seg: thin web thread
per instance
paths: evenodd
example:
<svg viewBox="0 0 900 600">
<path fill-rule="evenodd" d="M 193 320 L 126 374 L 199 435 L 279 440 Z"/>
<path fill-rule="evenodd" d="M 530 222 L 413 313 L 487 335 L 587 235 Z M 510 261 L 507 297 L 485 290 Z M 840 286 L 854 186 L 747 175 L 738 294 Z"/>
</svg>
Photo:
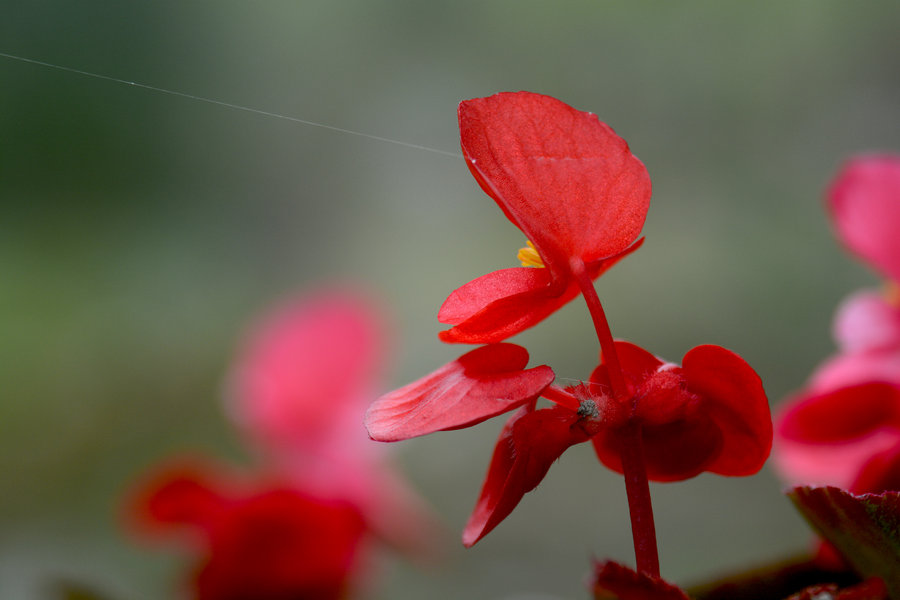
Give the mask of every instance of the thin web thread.
<svg viewBox="0 0 900 600">
<path fill-rule="evenodd" d="M 159 93 L 180 97 L 191 100 L 215 105 L 260 115 L 365 138 L 378 141 L 457 158 L 461 158 L 461 154 L 412 143 L 316 122 L 295 117 L 213 99 L 173 90 L 167 89 L 65 66 L 0 52 L 0 57 L 98 79 L 140 88 Z"/>
</svg>

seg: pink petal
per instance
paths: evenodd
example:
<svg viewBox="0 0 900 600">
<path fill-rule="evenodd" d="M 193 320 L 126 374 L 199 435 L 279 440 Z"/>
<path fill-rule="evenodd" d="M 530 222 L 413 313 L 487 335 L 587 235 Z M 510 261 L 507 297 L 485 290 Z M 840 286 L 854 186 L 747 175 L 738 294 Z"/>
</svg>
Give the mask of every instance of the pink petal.
<svg viewBox="0 0 900 600">
<path fill-rule="evenodd" d="M 844 165 L 829 190 L 828 205 L 839 236 L 850 249 L 892 280 L 900 282 L 900 180 L 900 155 L 873 155 L 855 158 Z"/>
<path fill-rule="evenodd" d="M 629 152 L 628 144 L 593 114 L 579 111 L 551 97 L 527 92 L 501 94 L 460 103 L 458 113 L 463 154 L 471 171 L 486 193 L 495 200 L 507 216 L 534 244 L 555 277 L 568 272 L 570 257 L 579 257 L 586 263 L 612 256 L 626 249 L 637 237 L 644 223 L 651 193 L 650 179 L 643 164 Z"/>
<path fill-rule="evenodd" d="M 230 377 L 230 411 L 238 425 L 248 433 L 253 442 L 271 455 L 320 453 L 327 448 L 347 447 L 348 440 L 357 440 L 349 452 L 357 452 L 367 438 L 359 425 L 366 406 L 373 396 L 374 379 L 383 353 L 381 328 L 369 302 L 359 295 L 341 291 L 326 291 L 314 295 L 291 299 L 263 317 L 251 331 L 236 359 Z"/>
<path fill-rule="evenodd" d="M 869 383 L 798 397 L 784 405 L 776 419 L 776 441 L 775 465 L 784 478 L 793 483 L 840 486 L 849 489 L 859 476 L 865 466 L 873 457 L 900 445 L 900 391 L 894 386 L 883 383 Z"/>
<path fill-rule="evenodd" d="M 861 291 L 846 299 L 839 308 L 833 325 L 834 337 L 843 352 L 852 353 L 892 349 L 900 350 L 900 306 L 888 301 L 883 294 L 870 291 Z"/>
<path fill-rule="evenodd" d="M 536 324 L 576 297 L 580 293 L 577 283 L 573 280 L 566 281 L 563 290 L 551 280 L 550 272 L 544 268 L 519 267 L 499 270 L 480 277 L 455 290 L 446 300 L 439 311 L 438 321 L 456 326 L 439 334 L 441 340 L 448 343 L 462 343 L 475 344 L 500 342 Z M 588 265 L 588 273 L 594 280 L 623 258 L 641 246 L 644 239 L 640 239 L 618 255 Z"/>
<path fill-rule="evenodd" d="M 773 437 L 772 421 L 767 397 L 760 379 L 754 370 L 738 355 L 718 346 L 704 345 L 690 350 L 683 359 L 683 371 L 688 390 L 703 398 L 703 410 L 710 416 L 722 433 L 723 445 L 720 455 L 706 468 L 711 472 L 731 476 L 744 476 L 753 474 L 760 470 L 768 457 L 771 449 Z"/>
<path fill-rule="evenodd" d="M 524 348 L 510 344 L 494 344 L 475 349 L 421 379 L 380 398 L 370 406 L 365 419 L 365 424 L 371 438 L 379 441 L 397 441 L 438 431 L 467 427 L 512 409 L 536 398 L 554 379 L 553 371 L 547 365 L 525 370 L 529 355 Z"/>
<path fill-rule="evenodd" d="M 818 367 L 810 379 L 808 388 L 811 392 L 822 393 L 834 390 L 838 388 L 873 381 L 881 381 L 900 384 L 900 348 L 889 351 L 877 351 L 843 354 L 833 357 Z"/>
<path fill-rule="evenodd" d="M 555 407 L 533 411 L 522 408 L 510 418 L 500 434 L 478 502 L 463 532 L 463 544 L 469 548 L 486 535 L 511 513 L 526 493 L 534 489 L 542 480 L 551 466 L 568 447 L 586 441 L 591 437 L 585 430 L 578 426 L 581 419 L 575 412 L 562 407 Z"/>
</svg>

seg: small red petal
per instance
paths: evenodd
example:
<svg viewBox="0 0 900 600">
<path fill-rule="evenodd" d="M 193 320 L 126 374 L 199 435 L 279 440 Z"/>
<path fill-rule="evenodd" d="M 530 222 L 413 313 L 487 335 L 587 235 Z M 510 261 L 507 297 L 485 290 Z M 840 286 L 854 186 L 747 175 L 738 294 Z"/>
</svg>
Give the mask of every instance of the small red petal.
<svg viewBox="0 0 900 600">
<path fill-rule="evenodd" d="M 438 321 L 455 326 L 438 334 L 441 340 L 448 343 L 462 343 L 475 344 L 500 342 L 538 323 L 581 293 L 575 280 L 562 281 L 566 286 L 561 289 L 552 280 L 547 268 L 518 267 L 496 271 L 475 279 L 454 291 L 443 304 L 438 314 Z M 643 242 L 642 238 L 617 255 L 588 265 L 588 273 L 592 279 L 596 279 L 620 260 L 640 247 Z"/>
<path fill-rule="evenodd" d="M 423 378 L 380 398 L 370 406 L 365 419 L 365 424 L 371 438 L 379 441 L 396 441 L 439 431 L 467 427 L 517 407 L 537 397 L 554 379 L 553 371 L 547 365 L 525 369 L 529 355 L 524 348 L 511 344 L 494 344 L 475 349 Z"/>
<path fill-rule="evenodd" d="M 471 171 L 486 193 L 495 200 L 507 216 L 534 244 L 555 277 L 568 273 L 570 257 L 579 257 L 586 263 L 612 256 L 626 249 L 638 236 L 645 220 L 651 193 L 650 179 L 643 164 L 629 152 L 627 143 L 593 114 L 577 110 L 554 98 L 527 92 L 501 94 L 462 102 L 458 111 L 462 150 Z"/>
<path fill-rule="evenodd" d="M 900 235 L 896 235 L 900 227 L 900 155 L 874 155 L 857 158 L 848 162 L 839 173 L 829 190 L 828 205 L 839 236 L 849 248 L 889 278 L 900 282 Z"/>
<path fill-rule="evenodd" d="M 569 446 L 589 440 L 590 435 L 578 425 L 581 419 L 574 411 L 559 406 L 533 411 L 523 408 L 511 417 L 500 434 L 478 502 L 463 532 L 463 542 L 466 547 L 474 545 L 508 516 L 526 493 L 534 489 L 542 480 L 552 464 Z"/>
</svg>

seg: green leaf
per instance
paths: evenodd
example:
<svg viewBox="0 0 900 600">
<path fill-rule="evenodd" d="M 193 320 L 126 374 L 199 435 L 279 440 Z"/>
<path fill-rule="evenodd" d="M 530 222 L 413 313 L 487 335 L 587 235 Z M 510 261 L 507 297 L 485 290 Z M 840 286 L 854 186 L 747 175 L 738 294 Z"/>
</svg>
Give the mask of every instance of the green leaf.
<svg viewBox="0 0 900 600">
<path fill-rule="evenodd" d="M 832 543 L 863 579 L 875 576 L 882 578 L 893 600 L 900 600 L 900 492 L 886 492 L 879 494 L 865 494 L 857 496 L 834 487 L 817 487 L 799 486 L 789 491 L 788 495 L 798 509 L 823 538 Z"/>
</svg>

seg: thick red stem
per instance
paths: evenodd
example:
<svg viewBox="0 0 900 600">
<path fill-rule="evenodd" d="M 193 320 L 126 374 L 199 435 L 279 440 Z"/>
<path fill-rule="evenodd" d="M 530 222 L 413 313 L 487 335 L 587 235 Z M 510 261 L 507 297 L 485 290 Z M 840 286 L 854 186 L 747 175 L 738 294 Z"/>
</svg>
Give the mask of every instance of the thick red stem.
<svg viewBox="0 0 900 600">
<path fill-rule="evenodd" d="M 648 480 L 643 455 L 642 433 L 640 424 L 632 422 L 625 426 L 620 433 L 622 440 L 621 460 L 626 487 L 632 529 L 637 571 L 659 578 L 660 574 L 657 541 Z"/>
<path fill-rule="evenodd" d="M 632 420 L 620 430 L 621 442 L 621 460 L 627 493 L 637 567 L 638 571 L 656 577 L 660 576 L 657 543 L 648 481 L 644 459 L 641 426 Z M 576 278 L 591 315 L 601 348 L 603 361 L 607 368 L 607 372 L 615 401 L 630 405 L 631 401 L 623 371 L 616 352 L 613 338 L 602 306 L 591 279 L 582 260 L 572 259 L 571 268 Z"/>
</svg>

